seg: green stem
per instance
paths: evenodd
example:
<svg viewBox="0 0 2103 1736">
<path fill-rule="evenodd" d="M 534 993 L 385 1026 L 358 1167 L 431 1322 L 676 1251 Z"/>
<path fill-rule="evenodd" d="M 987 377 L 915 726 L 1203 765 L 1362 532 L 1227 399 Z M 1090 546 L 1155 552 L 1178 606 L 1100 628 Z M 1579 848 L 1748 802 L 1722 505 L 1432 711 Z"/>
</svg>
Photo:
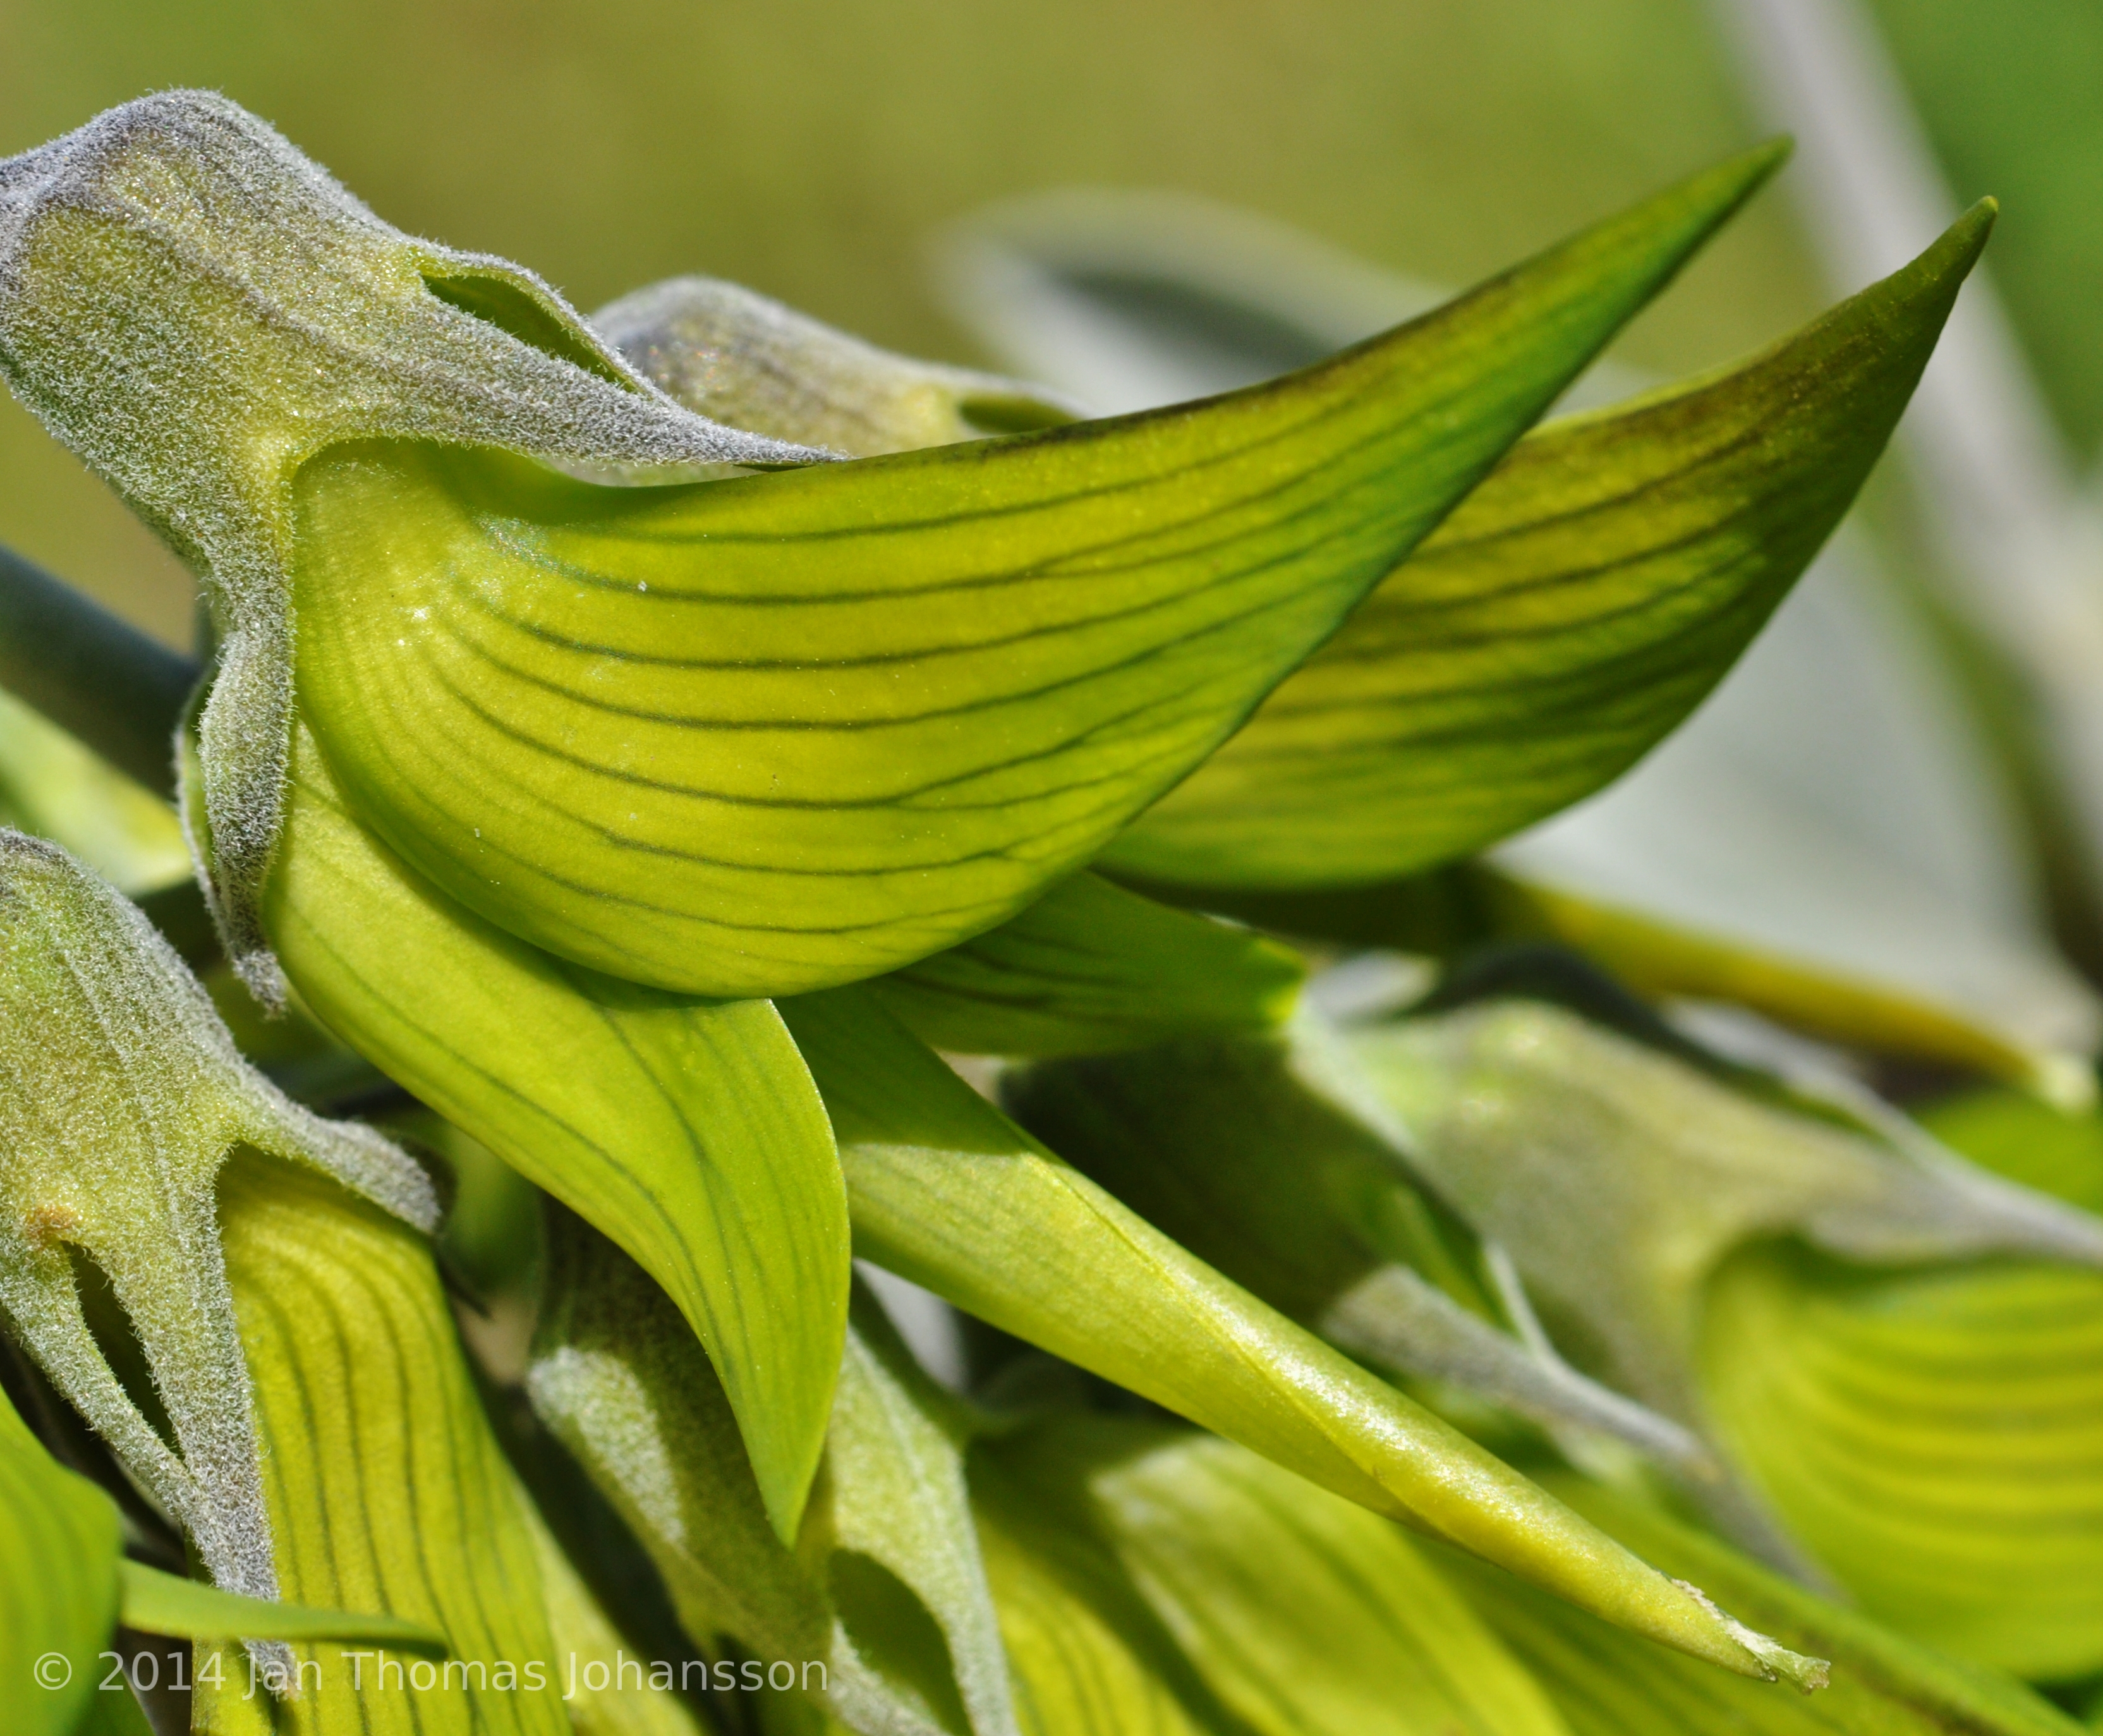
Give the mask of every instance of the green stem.
<svg viewBox="0 0 2103 1736">
<path fill-rule="evenodd" d="M 198 662 L 161 644 L 80 592 L 6 549 L 0 547 L 0 683 L 158 795 L 173 796 L 175 785 L 172 741 L 183 709 L 202 672 Z"/>
</svg>

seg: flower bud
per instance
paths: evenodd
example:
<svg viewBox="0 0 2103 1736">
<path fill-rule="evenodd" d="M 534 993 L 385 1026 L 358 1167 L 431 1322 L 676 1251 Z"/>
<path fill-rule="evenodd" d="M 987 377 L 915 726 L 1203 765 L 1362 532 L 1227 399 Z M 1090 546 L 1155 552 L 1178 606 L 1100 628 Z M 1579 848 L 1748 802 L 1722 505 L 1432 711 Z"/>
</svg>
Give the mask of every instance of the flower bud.
<svg viewBox="0 0 2103 1736">
<path fill-rule="evenodd" d="M 324 1173 L 421 1229 L 433 1226 L 438 1210 L 428 1178 L 402 1152 L 368 1128 L 324 1121 L 296 1106 L 242 1060 L 204 991 L 140 913 L 51 844 L 0 830 L 0 1315 L 63 1394 L 109 1441 L 122 1464 L 182 1526 L 220 1587 L 253 1596 L 275 1596 L 277 1584 L 250 1395 L 216 1220 L 215 1179 L 231 1151 L 242 1144 Z M 141 1347 L 174 1438 L 165 1441 L 119 1381 L 91 1333 L 76 1278 L 76 1260 L 100 1268 Z"/>
<path fill-rule="evenodd" d="M 1084 413 L 1078 406 L 1027 383 L 887 353 L 750 290 L 722 280 L 690 277 L 668 280 L 633 292 L 594 314 L 593 324 L 625 359 L 678 402 L 698 413 L 742 429 L 863 457 L 1072 421 Z"/>
</svg>

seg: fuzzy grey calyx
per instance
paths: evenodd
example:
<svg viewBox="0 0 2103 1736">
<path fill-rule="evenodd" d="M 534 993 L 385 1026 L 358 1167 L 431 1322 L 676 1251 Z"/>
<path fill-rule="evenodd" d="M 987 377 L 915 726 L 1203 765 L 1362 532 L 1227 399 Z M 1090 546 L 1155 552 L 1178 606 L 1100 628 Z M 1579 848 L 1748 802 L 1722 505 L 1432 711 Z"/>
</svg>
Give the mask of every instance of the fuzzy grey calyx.
<svg viewBox="0 0 2103 1736">
<path fill-rule="evenodd" d="M 180 90 L 141 98 L 0 165 L 0 374 L 51 431 L 96 470 L 201 577 L 221 641 L 219 675 L 198 729 L 212 901 L 231 959 L 267 1001 L 278 981 L 258 916 L 260 889 L 281 826 L 293 699 L 292 481 L 301 465 L 329 446 L 353 439 L 402 439 L 500 447 L 540 459 L 656 478 L 727 465 L 803 464 L 836 455 L 721 425 L 681 407 L 620 357 L 546 283 L 509 261 L 421 242 L 389 226 L 266 124 L 218 94 Z"/>
<path fill-rule="evenodd" d="M 402 1151 L 369 1128 L 325 1121 L 289 1100 L 242 1058 L 207 995 L 143 914 L 52 844 L 0 830 L 0 1320 L 136 1480 L 182 1526 L 218 1586 L 247 1596 L 274 1598 L 278 1583 L 249 1382 L 220 1238 L 215 1182 L 238 1145 L 328 1174 L 368 1200 L 428 1231 L 438 1217 L 430 1180 Z M 83 1264 L 99 1271 L 140 1342 L 175 1440 L 165 1442 L 109 1365 L 89 1324 L 76 1274 Z"/>
</svg>

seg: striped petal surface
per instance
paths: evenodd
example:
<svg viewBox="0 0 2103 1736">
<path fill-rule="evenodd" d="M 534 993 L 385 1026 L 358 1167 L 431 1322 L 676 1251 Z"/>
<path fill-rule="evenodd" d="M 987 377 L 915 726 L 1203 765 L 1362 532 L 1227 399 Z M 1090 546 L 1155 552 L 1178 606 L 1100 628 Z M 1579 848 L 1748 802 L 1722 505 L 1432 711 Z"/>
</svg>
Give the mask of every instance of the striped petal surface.
<svg viewBox="0 0 2103 1736">
<path fill-rule="evenodd" d="M 1675 727 L 1727 671 L 1838 523 L 1891 433 L 1993 223 L 1994 207 L 1983 201 L 1914 263 L 1746 364 L 1615 408 L 1554 424 L 1518 443 L 1487 480 L 1216 755 L 1119 839 L 1109 860 L 1146 877 L 1223 888 L 1332 886 L 1385 879 L 1481 848 L 1602 787 Z"/>
<path fill-rule="evenodd" d="M 313 458 L 296 479 L 297 688 L 354 813 L 443 890 L 522 937 L 618 976 L 724 996 L 789 994 L 882 973 L 993 926 L 1081 862 L 1214 749 L 1484 473 L 1594 354 L 1774 167 L 1770 147 L 1701 175 L 1398 331 L 1270 385 L 1163 412 L 791 472 L 658 490 L 592 487 L 494 452 L 394 441 L 345 443 Z"/>
</svg>

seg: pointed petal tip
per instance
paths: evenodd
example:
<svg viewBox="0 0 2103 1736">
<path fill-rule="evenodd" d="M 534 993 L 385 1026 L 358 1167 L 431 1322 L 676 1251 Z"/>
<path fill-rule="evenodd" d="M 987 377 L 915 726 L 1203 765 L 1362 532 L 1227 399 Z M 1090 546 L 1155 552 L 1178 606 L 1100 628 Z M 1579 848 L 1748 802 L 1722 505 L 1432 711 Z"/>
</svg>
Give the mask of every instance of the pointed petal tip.
<svg viewBox="0 0 2103 1736">
<path fill-rule="evenodd" d="M 1994 226 L 2000 208 L 1998 198 L 1990 195 L 1981 198 L 1967 208 L 1945 233 L 1945 240 L 1970 245 L 1976 256 L 1976 249 L 1982 247 Z"/>
<path fill-rule="evenodd" d="M 1710 1656 L 1745 1675 L 1771 1682 L 1784 1679 L 1807 1695 L 1830 1685 L 1830 1661 L 1796 1653 L 1772 1639 L 1745 1626 L 1721 1609 L 1703 1590 L 1687 1581 L 1673 1577 L 1669 1582 L 1691 1598 L 1721 1627 L 1732 1642 L 1745 1654 L 1745 1663 Z"/>
<path fill-rule="evenodd" d="M 1745 154 L 1745 160 L 1763 165 L 1770 173 L 1786 164 L 1794 155 L 1797 143 L 1793 134 L 1782 133 L 1767 139 Z"/>
<path fill-rule="evenodd" d="M 1696 180 L 1694 185 L 1710 181 L 1741 182 L 1738 202 L 1749 197 L 1788 162 L 1796 149 L 1793 136 L 1780 135 L 1723 159 Z"/>
<path fill-rule="evenodd" d="M 1999 209 L 1998 200 L 1988 196 L 1974 203 L 1907 265 L 1882 283 L 1898 287 L 1905 296 L 1942 295 L 1952 296 L 1977 263 L 1996 222 Z M 1864 294 L 1874 293 L 1883 285 L 1872 285 Z"/>
</svg>

